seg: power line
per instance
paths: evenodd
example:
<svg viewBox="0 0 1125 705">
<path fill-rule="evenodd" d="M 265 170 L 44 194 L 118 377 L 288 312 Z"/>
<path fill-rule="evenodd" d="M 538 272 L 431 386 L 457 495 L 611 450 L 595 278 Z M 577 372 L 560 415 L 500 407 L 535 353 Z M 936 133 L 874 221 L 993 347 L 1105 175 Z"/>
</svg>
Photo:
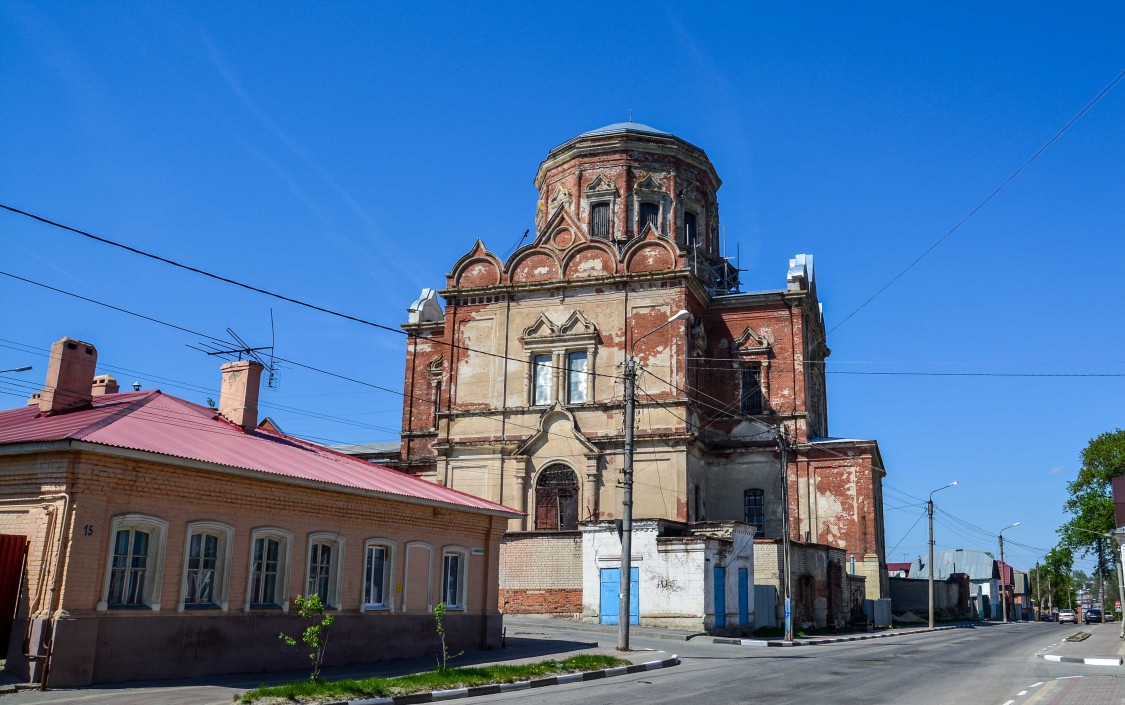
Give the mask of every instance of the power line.
<svg viewBox="0 0 1125 705">
<path fill-rule="evenodd" d="M 986 205 L 1063 135 L 1125 77 L 1125 69 L 1119 73 L 1080 110 L 1063 125 L 1054 135 L 952 227 L 872 295 L 825 333 L 820 342 L 826 340 L 827 336 L 843 325 L 883 293 L 930 254 Z"/>
<path fill-rule="evenodd" d="M 190 265 L 107 238 L 1 203 L 0 208 L 36 221 L 95 241 L 110 246 L 215 280 L 325 314 L 337 317 L 381 330 L 417 339 L 417 335 L 408 331 L 376 322 L 272 291 Z M 440 341 L 429 338 L 424 339 L 442 346 L 528 365 L 529 361 L 525 359 L 512 358 L 502 354 L 472 348 L 449 341 Z M 616 379 L 614 375 L 601 374 L 589 371 L 591 375 Z M 31 283 L 30 281 L 7 273 L 2 273 L 7 276 Z M 552 369 L 567 369 L 552 365 L 544 365 Z"/>
</svg>

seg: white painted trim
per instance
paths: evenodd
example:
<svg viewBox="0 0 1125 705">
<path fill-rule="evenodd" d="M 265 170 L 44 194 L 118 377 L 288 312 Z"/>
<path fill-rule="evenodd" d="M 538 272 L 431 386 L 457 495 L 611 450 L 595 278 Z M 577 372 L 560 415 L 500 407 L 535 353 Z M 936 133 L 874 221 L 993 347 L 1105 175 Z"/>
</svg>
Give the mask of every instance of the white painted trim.
<svg viewBox="0 0 1125 705">
<path fill-rule="evenodd" d="M 188 564 L 191 538 L 194 533 L 209 531 L 219 534 L 220 538 L 219 554 L 216 563 L 216 579 L 213 591 L 216 603 L 223 612 L 229 611 L 229 577 L 232 560 L 234 527 L 224 523 L 210 520 L 198 520 L 186 524 L 182 560 L 180 590 L 177 611 L 182 612 L 187 609 L 185 601 L 187 590 Z"/>
<path fill-rule="evenodd" d="M 163 568 L 169 523 L 165 520 L 149 515 L 138 513 L 127 513 L 112 517 L 105 554 L 105 565 L 101 598 L 96 607 L 96 611 L 109 611 L 108 594 L 111 580 L 113 555 L 117 531 L 124 529 L 141 529 L 149 531 L 155 535 L 150 543 L 146 561 L 146 588 L 144 592 L 144 603 L 153 611 L 159 611 L 161 606 L 160 599 L 163 580 Z"/>
<path fill-rule="evenodd" d="M 334 532 L 321 531 L 309 533 L 306 540 L 304 581 L 302 593 L 306 598 L 310 594 L 309 587 L 311 553 L 313 546 L 318 544 L 329 545 L 332 549 L 331 563 L 329 568 L 330 576 L 326 609 L 338 610 L 341 608 L 340 601 L 340 592 L 341 574 L 345 544 L 343 536 Z"/>
<path fill-rule="evenodd" d="M 456 545 L 448 545 L 442 548 L 441 580 L 440 585 L 442 602 L 445 596 L 445 573 L 444 568 L 446 556 L 456 556 L 460 558 L 461 567 L 457 589 L 459 602 L 453 605 L 447 604 L 448 610 L 461 611 L 467 610 L 467 588 L 469 581 L 469 552 L 467 548 Z"/>
<path fill-rule="evenodd" d="M 365 540 L 363 544 L 363 551 L 361 555 L 360 598 L 360 612 L 395 611 L 395 598 L 394 594 L 396 558 L 396 543 L 388 539 L 373 537 Z M 367 572 L 367 560 L 368 550 L 372 547 L 382 547 L 387 549 L 387 557 L 384 568 L 384 603 L 380 605 L 367 602 L 366 586 Z"/>
<path fill-rule="evenodd" d="M 293 538 L 292 532 L 276 527 L 258 527 L 252 529 L 248 549 L 247 575 L 244 599 L 244 611 L 248 613 L 251 609 L 251 593 L 253 582 L 254 544 L 258 538 L 274 538 L 280 540 L 279 554 L 278 583 L 276 590 L 275 599 L 282 598 L 277 603 L 286 614 L 289 608 L 289 580 L 291 572 L 291 561 Z"/>
</svg>

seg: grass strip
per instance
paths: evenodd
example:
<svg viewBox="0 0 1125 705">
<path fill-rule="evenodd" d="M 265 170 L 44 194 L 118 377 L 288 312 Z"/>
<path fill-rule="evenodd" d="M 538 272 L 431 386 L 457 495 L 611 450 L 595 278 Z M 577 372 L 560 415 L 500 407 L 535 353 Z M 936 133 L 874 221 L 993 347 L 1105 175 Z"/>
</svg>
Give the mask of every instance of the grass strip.
<svg viewBox="0 0 1125 705">
<path fill-rule="evenodd" d="M 253 703 L 264 700 L 274 700 L 298 703 L 311 703 L 319 701 L 399 696 L 422 692 L 518 682 L 558 675 L 628 665 L 632 662 L 614 656 L 594 654 L 580 654 L 561 660 L 548 660 L 536 663 L 515 665 L 501 664 L 476 667 L 450 668 L 443 672 L 437 670 L 391 678 L 346 679 L 331 681 L 304 681 L 272 686 L 262 686 L 245 692 L 234 698 L 237 703 Z"/>
<path fill-rule="evenodd" d="M 1065 641 L 1072 642 L 1079 642 L 1084 640 L 1090 637 L 1092 633 L 1086 632 L 1078 632 L 1066 637 Z"/>
</svg>

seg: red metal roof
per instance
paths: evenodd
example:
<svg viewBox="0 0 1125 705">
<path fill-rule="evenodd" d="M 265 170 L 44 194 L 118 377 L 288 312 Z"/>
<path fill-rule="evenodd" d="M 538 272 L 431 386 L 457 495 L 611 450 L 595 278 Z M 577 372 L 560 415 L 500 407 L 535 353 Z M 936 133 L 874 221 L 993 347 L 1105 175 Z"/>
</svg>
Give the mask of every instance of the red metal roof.
<svg viewBox="0 0 1125 705">
<path fill-rule="evenodd" d="M 263 430 L 245 431 L 221 418 L 215 411 L 154 390 L 97 396 L 90 405 L 50 415 L 41 414 L 35 405 L 0 412 L 0 445 L 75 440 L 205 462 L 267 474 L 399 496 L 409 501 L 436 502 L 471 511 L 519 515 L 517 510 L 333 451 L 327 448 L 295 437 Z"/>
</svg>

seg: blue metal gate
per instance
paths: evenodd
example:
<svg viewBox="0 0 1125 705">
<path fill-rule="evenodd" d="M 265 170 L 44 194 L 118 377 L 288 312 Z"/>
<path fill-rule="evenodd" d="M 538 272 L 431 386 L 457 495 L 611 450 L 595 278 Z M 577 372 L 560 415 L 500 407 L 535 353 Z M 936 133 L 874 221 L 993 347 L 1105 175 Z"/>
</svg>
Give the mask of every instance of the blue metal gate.
<svg viewBox="0 0 1125 705">
<path fill-rule="evenodd" d="M 714 623 L 715 628 L 725 628 L 726 624 L 726 608 L 725 591 L 726 567 L 716 566 L 714 570 Z"/>
<path fill-rule="evenodd" d="M 739 625 L 745 627 L 749 625 L 749 594 L 748 569 L 744 568 L 738 568 L 738 596 L 739 618 Z"/>
<path fill-rule="evenodd" d="M 600 593 L 599 620 L 601 624 L 615 625 L 619 623 L 620 601 L 620 568 L 602 568 L 600 572 Z M 630 610 L 629 620 L 630 624 L 639 624 L 639 568 L 633 566 L 631 570 L 630 589 Z"/>
</svg>

